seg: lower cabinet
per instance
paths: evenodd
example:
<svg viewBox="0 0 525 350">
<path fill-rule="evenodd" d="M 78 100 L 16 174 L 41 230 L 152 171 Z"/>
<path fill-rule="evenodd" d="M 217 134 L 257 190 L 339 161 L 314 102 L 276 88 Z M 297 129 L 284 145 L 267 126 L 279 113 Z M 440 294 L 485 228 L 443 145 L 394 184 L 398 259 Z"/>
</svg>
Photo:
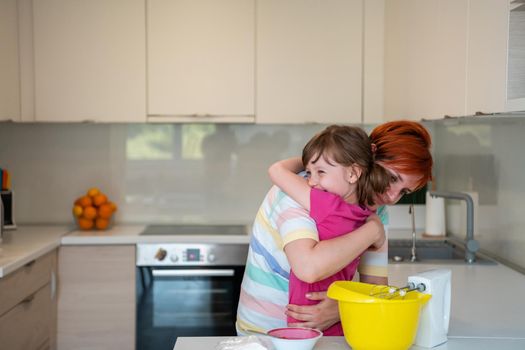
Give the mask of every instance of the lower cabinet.
<svg viewBox="0 0 525 350">
<path fill-rule="evenodd" d="M 114 245 L 112 246 L 61 246 L 59 250 L 58 277 L 58 319 L 57 348 L 62 350 L 75 349 L 135 349 L 135 245 Z"/>
<path fill-rule="evenodd" d="M 56 349 L 56 250 L 29 263 L 0 280 L 0 348 L 13 350 Z"/>
</svg>

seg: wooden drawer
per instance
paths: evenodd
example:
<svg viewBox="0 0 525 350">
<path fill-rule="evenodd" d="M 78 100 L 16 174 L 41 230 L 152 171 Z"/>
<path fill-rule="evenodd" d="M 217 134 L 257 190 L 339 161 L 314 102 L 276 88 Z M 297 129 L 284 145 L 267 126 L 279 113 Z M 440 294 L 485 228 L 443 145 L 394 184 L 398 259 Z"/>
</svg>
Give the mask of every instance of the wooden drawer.
<svg viewBox="0 0 525 350">
<path fill-rule="evenodd" d="M 56 249 L 50 253 L 43 256 L 37 259 L 14 272 L 0 279 L 0 317 L 27 297 L 33 294 L 45 285 L 50 283 L 52 272 L 55 268 L 56 264 Z"/>
<path fill-rule="evenodd" d="M 49 347 L 53 313 L 51 290 L 51 284 L 47 284 L 36 292 L 28 297 L 6 313 L 0 317 L 0 336 L 2 349 L 18 350 L 45 349 Z"/>
</svg>

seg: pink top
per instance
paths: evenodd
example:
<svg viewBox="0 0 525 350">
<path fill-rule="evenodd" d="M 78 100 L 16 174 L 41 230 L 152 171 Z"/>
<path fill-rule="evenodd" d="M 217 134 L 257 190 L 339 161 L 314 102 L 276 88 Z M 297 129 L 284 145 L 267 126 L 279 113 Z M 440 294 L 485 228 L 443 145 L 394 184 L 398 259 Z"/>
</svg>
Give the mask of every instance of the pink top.
<svg viewBox="0 0 525 350">
<path fill-rule="evenodd" d="M 327 192 L 312 188 L 310 196 L 310 216 L 315 220 L 320 240 L 325 240 L 337 237 L 353 231 L 363 225 L 368 217 L 373 211 L 356 204 L 350 204 L 344 201 L 340 196 Z M 292 270 L 290 274 L 289 287 L 289 303 L 299 305 L 315 305 L 320 301 L 309 300 L 304 295 L 309 292 L 315 292 L 326 291 L 332 282 L 340 280 L 352 280 L 360 260 L 360 256 L 340 271 L 333 275 L 315 283 L 307 283 L 298 279 Z M 332 336 L 339 335 L 343 335 L 342 327 L 340 321 L 324 331 L 324 335 Z M 300 322 L 289 316 L 288 315 L 288 322 Z"/>
</svg>

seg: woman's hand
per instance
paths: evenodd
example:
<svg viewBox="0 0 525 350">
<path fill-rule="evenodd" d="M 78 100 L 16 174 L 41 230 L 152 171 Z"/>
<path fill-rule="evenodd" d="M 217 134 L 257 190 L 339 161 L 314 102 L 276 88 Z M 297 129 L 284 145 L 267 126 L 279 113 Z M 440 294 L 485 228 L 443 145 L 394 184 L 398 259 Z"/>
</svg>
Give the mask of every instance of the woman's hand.
<svg viewBox="0 0 525 350">
<path fill-rule="evenodd" d="M 293 327 L 306 327 L 318 329 L 322 331 L 328 328 L 340 320 L 337 301 L 334 300 L 327 297 L 326 292 L 312 292 L 305 295 L 309 300 L 319 300 L 320 302 L 315 305 L 302 306 L 289 304 L 285 314 L 303 322 L 288 323 L 288 326 Z"/>
</svg>

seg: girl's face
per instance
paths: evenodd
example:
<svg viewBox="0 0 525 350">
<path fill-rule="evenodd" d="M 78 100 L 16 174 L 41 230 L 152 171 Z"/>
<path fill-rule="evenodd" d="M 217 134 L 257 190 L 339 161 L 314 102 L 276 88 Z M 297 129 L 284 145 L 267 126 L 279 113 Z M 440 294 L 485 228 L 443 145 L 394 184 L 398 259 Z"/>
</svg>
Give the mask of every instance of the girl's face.
<svg viewBox="0 0 525 350">
<path fill-rule="evenodd" d="M 375 202 L 377 206 L 382 205 L 390 205 L 394 204 L 401 199 L 404 194 L 411 193 L 417 189 L 417 183 L 420 177 L 412 174 L 401 173 L 394 169 L 390 167 L 380 163 L 391 175 L 391 181 L 389 186 L 385 193 L 376 195 Z"/>
<path fill-rule="evenodd" d="M 308 183 L 310 187 L 336 194 L 340 196 L 346 201 L 351 203 L 357 200 L 355 195 L 356 185 L 358 177 L 355 167 L 346 167 L 337 163 L 328 157 L 322 156 L 313 163 L 311 159 L 306 166 L 306 171 Z"/>
</svg>

